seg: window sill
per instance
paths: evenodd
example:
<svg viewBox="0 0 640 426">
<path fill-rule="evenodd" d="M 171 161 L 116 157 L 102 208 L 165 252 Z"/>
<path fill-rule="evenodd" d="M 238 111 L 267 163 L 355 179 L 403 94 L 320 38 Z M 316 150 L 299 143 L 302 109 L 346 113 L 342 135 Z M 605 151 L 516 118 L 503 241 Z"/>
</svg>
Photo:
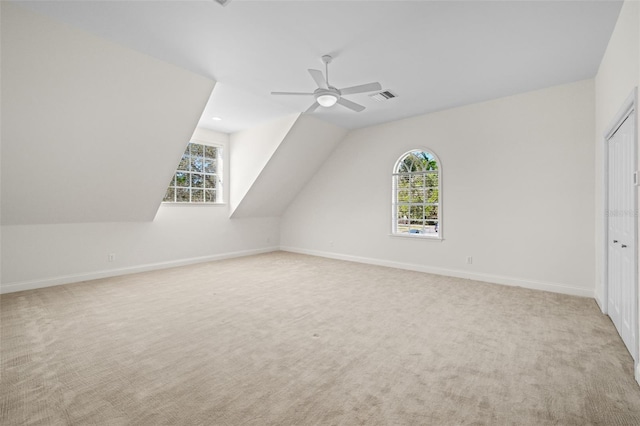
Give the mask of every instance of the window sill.
<svg viewBox="0 0 640 426">
<path fill-rule="evenodd" d="M 426 240 L 432 241 L 441 242 L 444 240 L 441 236 L 433 236 L 421 234 L 389 234 L 390 237 L 399 238 L 409 239 Z"/>
<path fill-rule="evenodd" d="M 200 202 L 202 203 L 194 202 L 162 202 L 161 204 L 164 206 L 209 206 L 216 207 L 225 206 L 228 204 L 226 203 L 210 203 Z"/>
</svg>

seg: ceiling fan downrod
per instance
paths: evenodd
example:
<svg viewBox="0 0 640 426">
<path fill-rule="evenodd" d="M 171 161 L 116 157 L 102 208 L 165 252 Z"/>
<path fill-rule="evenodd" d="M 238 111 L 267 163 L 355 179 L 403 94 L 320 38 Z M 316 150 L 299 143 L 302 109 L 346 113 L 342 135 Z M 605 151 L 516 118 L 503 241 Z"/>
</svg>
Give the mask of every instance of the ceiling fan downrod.
<svg viewBox="0 0 640 426">
<path fill-rule="evenodd" d="M 327 87 L 331 87 L 329 82 L 329 78 L 328 65 L 332 61 L 332 57 L 329 55 L 325 55 L 321 57 L 323 58 L 322 59 L 325 64 L 325 76 Z"/>
</svg>

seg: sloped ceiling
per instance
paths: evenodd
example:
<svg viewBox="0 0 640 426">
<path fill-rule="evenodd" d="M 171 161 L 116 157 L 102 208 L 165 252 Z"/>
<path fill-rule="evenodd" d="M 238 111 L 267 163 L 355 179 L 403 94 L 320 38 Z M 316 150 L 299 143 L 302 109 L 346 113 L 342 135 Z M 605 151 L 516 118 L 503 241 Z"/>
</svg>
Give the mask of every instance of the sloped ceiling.
<svg viewBox="0 0 640 426">
<path fill-rule="evenodd" d="M 201 126 L 228 133 L 251 128 L 261 123 L 306 110 L 311 99 L 299 97 L 271 96 L 270 91 L 312 91 L 315 87 L 306 69 L 323 67 L 320 56 L 331 53 L 335 58 L 330 70 L 332 84 L 338 88 L 375 81 L 398 95 L 396 99 L 377 103 L 364 94 L 349 97 L 367 107 L 362 113 L 353 113 L 339 106 L 316 110 L 314 116 L 342 127 L 352 129 L 594 77 L 596 73 L 622 5 L 621 1 L 557 0 L 511 1 L 266 1 L 233 0 L 224 8 L 214 0 L 76 1 L 19 1 L 25 6 L 106 38 L 215 79 L 218 85 L 200 122 Z M 212 121 L 211 116 L 220 116 L 223 121 Z"/>
<path fill-rule="evenodd" d="M 235 208 L 232 212 L 231 217 L 280 216 L 286 209 L 300 191 L 312 177 L 347 133 L 346 129 L 336 126 L 308 115 L 300 115 L 281 141 L 268 161 L 261 170 Z M 231 179 L 240 172 L 237 167 L 231 169 Z"/>
<path fill-rule="evenodd" d="M 195 128 L 215 83 L 210 79 L 62 24 L 6 2 L 1 2 L 2 70 L 2 157 L 1 164 L 2 225 L 98 222 L 149 221 L 153 219 L 180 156 Z"/>
<path fill-rule="evenodd" d="M 262 172 L 297 120 L 300 114 L 294 114 L 230 135 L 230 209 L 233 213 Z"/>
<path fill-rule="evenodd" d="M 437 110 L 591 77 L 595 74 L 620 8 L 620 1 L 528 2 L 443 2 L 339 1 L 263 2 L 235 0 L 224 8 L 213 1 L 88 1 L 2 2 L 2 224 L 152 221 L 178 159 L 198 122 L 203 127 L 225 132 L 245 131 L 272 120 L 287 120 L 309 107 L 311 98 L 270 96 L 270 90 L 310 91 L 314 85 L 305 68 L 321 68 L 320 55 L 334 54 L 331 82 L 339 87 L 378 80 L 399 98 L 376 104 L 365 93 L 349 97 L 368 108 L 357 114 L 337 106 L 298 118 L 285 137 L 268 142 L 274 148 L 258 167 L 230 181 L 247 183 L 231 200 L 233 217 L 279 215 L 347 130 Z M 32 13 L 29 9 L 54 17 L 56 21 Z M 221 81 L 211 97 L 215 77 Z M 210 121 L 213 114 L 224 118 L 219 122 Z"/>
</svg>

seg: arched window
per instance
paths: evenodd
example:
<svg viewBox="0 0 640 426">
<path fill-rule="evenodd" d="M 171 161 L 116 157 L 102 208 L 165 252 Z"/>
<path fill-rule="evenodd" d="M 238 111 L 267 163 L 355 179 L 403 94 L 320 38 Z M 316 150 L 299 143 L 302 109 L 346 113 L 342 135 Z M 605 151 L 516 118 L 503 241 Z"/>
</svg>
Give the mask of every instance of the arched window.
<svg viewBox="0 0 640 426">
<path fill-rule="evenodd" d="M 405 236 L 441 238 L 442 233 L 441 208 L 441 168 L 437 157 L 431 152 L 421 149 L 414 149 L 402 155 L 397 161 L 393 171 L 393 189 L 392 234 Z"/>
</svg>

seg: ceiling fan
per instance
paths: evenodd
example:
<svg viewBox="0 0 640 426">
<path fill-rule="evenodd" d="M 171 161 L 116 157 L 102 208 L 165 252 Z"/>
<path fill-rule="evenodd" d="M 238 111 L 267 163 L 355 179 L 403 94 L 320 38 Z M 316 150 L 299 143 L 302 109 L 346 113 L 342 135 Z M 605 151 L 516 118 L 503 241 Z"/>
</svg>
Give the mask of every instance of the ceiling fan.
<svg viewBox="0 0 640 426">
<path fill-rule="evenodd" d="M 337 89 L 329 84 L 328 64 L 332 61 L 331 55 L 325 55 L 321 58 L 325 65 L 325 71 L 326 79 L 320 70 L 308 69 L 308 71 L 318 86 L 316 90 L 310 93 L 298 92 L 271 92 L 272 95 L 291 95 L 314 96 L 316 101 L 304 112 L 309 113 L 314 111 L 320 106 L 328 108 L 337 103 L 356 112 L 364 111 L 365 107 L 342 97 L 345 95 L 362 93 L 381 90 L 381 86 L 378 82 L 349 87 L 342 89 Z"/>
</svg>

